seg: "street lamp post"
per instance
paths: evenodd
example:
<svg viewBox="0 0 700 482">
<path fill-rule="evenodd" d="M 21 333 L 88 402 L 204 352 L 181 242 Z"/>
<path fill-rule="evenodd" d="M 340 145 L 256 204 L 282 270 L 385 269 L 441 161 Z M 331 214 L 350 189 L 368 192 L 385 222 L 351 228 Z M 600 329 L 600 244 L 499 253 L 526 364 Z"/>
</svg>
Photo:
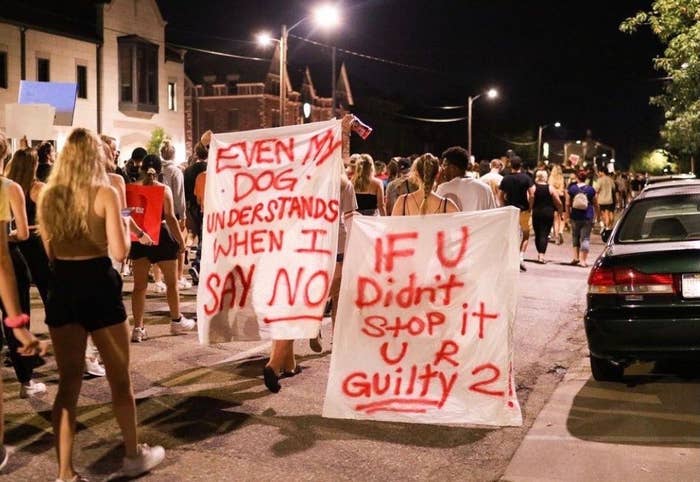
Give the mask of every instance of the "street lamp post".
<svg viewBox="0 0 700 482">
<path fill-rule="evenodd" d="M 266 34 L 262 34 L 258 35 L 259 44 L 266 45 L 272 42 L 279 42 L 279 58 L 280 62 L 279 67 L 280 71 L 279 80 L 280 84 L 279 101 L 279 126 L 285 125 L 286 97 L 286 86 L 287 80 L 286 76 L 288 37 L 290 32 L 310 17 L 307 15 L 288 28 L 285 23 L 281 26 L 280 39 L 275 39 Z M 339 23 L 339 12 L 335 7 L 328 5 L 316 8 L 313 15 L 316 23 L 322 27 L 333 27 Z M 333 92 L 333 98 L 335 98 L 335 92 Z M 335 63 L 335 54 L 333 60 Z M 336 66 L 333 66 L 334 71 Z"/>
<path fill-rule="evenodd" d="M 541 161 L 542 147 L 542 140 L 543 130 L 552 125 L 557 128 L 561 127 L 561 122 L 556 122 L 552 124 L 540 125 L 538 129 L 537 154 L 537 164 L 539 165 Z"/>
<path fill-rule="evenodd" d="M 469 96 L 468 99 L 468 148 L 469 156 L 472 157 L 472 123 L 473 119 L 472 115 L 473 109 L 473 103 L 484 94 L 483 93 L 475 96 Z M 492 99 L 498 97 L 498 92 L 495 88 L 491 88 L 486 92 L 487 98 Z"/>
</svg>

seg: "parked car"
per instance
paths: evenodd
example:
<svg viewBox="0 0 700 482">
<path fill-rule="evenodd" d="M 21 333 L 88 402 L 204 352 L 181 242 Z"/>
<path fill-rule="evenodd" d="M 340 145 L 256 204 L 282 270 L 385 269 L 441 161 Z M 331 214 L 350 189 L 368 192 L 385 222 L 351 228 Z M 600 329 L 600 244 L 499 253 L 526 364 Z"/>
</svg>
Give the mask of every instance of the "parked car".
<svg viewBox="0 0 700 482">
<path fill-rule="evenodd" d="M 631 202 L 611 232 L 604 233 L 606 248 L 594 264 L 589 276 L 585 326 L 589 349 L 592 374 L 596 380 L 613 381 L 622 378 L 626 366 L 635 361 L 654 361 L 662 359 L 700 357 L 700 182 L 678 181 L 649 186 Z"/>
</svg>

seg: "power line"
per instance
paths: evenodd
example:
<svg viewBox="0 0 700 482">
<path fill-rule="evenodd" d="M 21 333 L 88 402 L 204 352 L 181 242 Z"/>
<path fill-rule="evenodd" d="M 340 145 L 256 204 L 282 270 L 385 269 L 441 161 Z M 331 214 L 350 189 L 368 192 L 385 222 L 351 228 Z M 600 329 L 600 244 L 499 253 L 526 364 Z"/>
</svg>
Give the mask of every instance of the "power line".
<svg viewBox="0 0 700 482">
<path fill-rule="evenodd" d="M 171 47 L 213 55 L 231 58 L 241 59 L 246 60 L 257 61 L 270 62 L 271 59 L 244 56 L 205 49 L 177 44 L 167 42 L 166 44 Z"/>
<path fill-rule="evenodd" d="M 399 117 L 418 121 L 422 122 L 435 123 L 446 123 L 457 122 L 462 121 L 467 119 L 467 116 L 462 117 L 441 119 L 442 118 L 433 118 L 412 116 L 401 114 L 395 114 L 395 116 Z"/>
<path fill-rule="evenodd" d="M 302 41 L 318 46 L 331 49 L 336 47 L 336 51 L 365 59 L 379 62 L 410 69 L 417 70 L 440 75 L 444 75 L 444 73 L 435 70 L 420 66 L 409 64 L 399 62 L 359 52 L 332 46 L 331 45 L 319 42 L 306 38 L 290 34 L 289 36 Z"/>
</svg>

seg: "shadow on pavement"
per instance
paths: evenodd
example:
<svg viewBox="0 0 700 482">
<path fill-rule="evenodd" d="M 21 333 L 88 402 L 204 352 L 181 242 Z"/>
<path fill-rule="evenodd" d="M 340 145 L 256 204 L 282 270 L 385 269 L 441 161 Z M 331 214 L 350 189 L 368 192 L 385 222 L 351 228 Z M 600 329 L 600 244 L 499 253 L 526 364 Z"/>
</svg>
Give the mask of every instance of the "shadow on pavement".
<svg viewBox="0 0 700 482">
<path fill-rule="evenodd" d="M 591 378 L 575 396 L 567 421 L 567 427 L 572 436 L 588 441 L 636 445 L 690 447 L 700 447 L 700 380 L 697 363 L 659 363 L 651 371 L 643 374 L 626 375 L 621 383 L 597 382 Z"/>
<path fill-rule="evenodd" d="M 152 445 L 163 445 L 167 450 L 197 443 L 200 450 L 207 447 L 218 448 L 222 442 L 219 436 L 234 432 L 248 425 L 273 426 L 284 439 L 279 441 L 260 440 L 260 450 L 269 451 L 276 457 L 284 457 L 312 449 L 318 442 L 333 440 L 369 440 L 421 447 L 448 448 L 470 445 L 484 437 L 494 429 L 440 426 L 400 423 L 327 419 L 315 414 L 310 415 L 280 416 L 273 408 L 255 414 L 250 408 L 240 408 L 248 401 L 271 397 L 283 397 L 269 392 L 262 383 L 261 372 L 267 358 L 256 358 L 210 367 L 195 368 L 169 376 L 153 383 L 154 394 L 137 400 L 140 438 Z M 76 445 L 83 452 L 94 452 L 94 457 L 88 455 L 90 472 L 107 477 L 118 472 L 121 466 L 123 451 L 120 435 L 109 422 L 114 420 L 109 402 L 79 406 L 76 436 L 85 435 L 106 423 L 108 428 L 96 431 L 88 443 L 77 441 Z M 6 433 L 6 442 L 13 445 L 23 445 L 22 450 L 37 454 L 54 450 L 49 410 L 41 410 L 29 419 L 11 416 Z M 193 385 L 193 391 L 158 394 L 157 389 L 185 389 Z M 324 356 L 320 354 L 297 357 L 299 362 Z M 289 398 L 286 402 L 294 404 L 294 398 Z M 196 384 L 206 387 L 197 391 Z"/>
</svg>

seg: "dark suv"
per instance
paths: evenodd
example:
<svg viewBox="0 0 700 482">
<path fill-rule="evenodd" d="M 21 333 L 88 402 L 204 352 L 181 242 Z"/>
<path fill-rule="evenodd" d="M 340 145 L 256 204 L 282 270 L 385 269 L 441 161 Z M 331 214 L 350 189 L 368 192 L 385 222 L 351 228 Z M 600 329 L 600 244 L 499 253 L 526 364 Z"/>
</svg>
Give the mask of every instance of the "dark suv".
<svg viewBox="0 0 700 482">
<path fill-rule="evenodd" d="M 595 263 L 589 276 L 585 326 L 589 349 L 592 374 L 596 380 L 611 381 L 621 379 L 625 366 L 636 360 L 651 361 L 667 358 L 700 357 L 700 181 L 679 181 L 656 184 L 646 189 L 632 201 L 612 231 L 606 234 L 607 244 L 604 251 Z"/>
</svg>

